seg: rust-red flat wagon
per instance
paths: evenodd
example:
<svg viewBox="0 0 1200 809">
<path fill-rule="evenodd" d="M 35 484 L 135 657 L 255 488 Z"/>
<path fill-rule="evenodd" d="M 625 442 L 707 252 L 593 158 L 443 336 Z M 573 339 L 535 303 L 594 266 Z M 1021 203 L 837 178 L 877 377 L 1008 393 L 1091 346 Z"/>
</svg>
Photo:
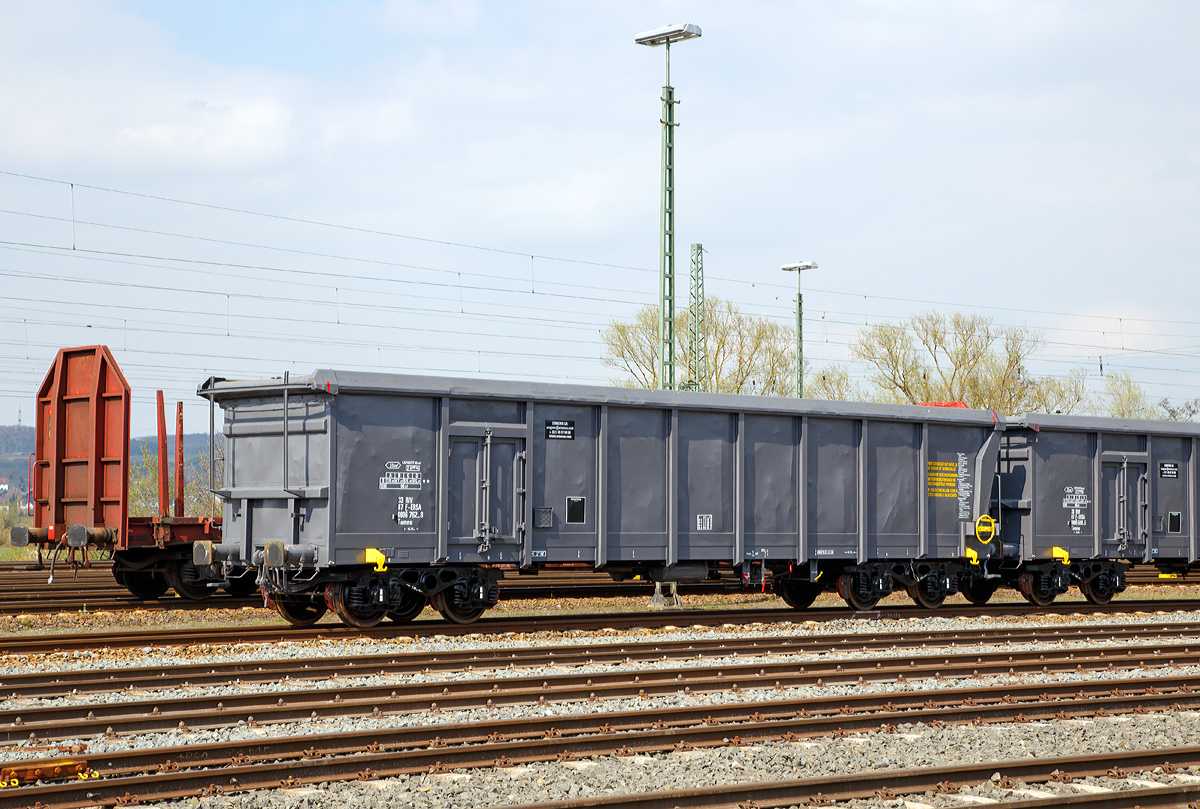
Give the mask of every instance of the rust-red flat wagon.
<svg viewBox="0 0 1200 809">
<path fill-rule="evenodd" d="M 131 388 L 106 345 L 95 345 L 60 349 L 37 393 L 35 452 L 31 475 L 33 527 L 17 527 L 11 532 L 14 546 L 37 545 L 51 564 L 51 576 L 56 566 L 90 565 L 96 559 L 111 555 L 114 578 L 138 598 L 156 598 L 172 587 L 182 598 L 203 599 L 215 590 L 198 575 L 192 561 L 192 544 L 200 539 L 220 541 L 221 518 L 185 516 L 182 403 L 177 406 L 173 513 L 168 498 L 168 445 L 163 395 L 158 391 L 158 505 L 156 515 L 129 517 L 130 427 Z M 225 588 L 243 595 L 254 589 L 252 581 L 225 582 Z"/>
</svg>

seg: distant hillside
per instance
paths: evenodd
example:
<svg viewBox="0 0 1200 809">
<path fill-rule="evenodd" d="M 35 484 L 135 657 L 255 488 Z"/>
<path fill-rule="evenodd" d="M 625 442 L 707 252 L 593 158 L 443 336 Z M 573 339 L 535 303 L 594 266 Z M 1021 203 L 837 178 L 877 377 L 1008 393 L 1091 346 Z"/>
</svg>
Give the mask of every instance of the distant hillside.
<svg viewBox="0 0 1200 809">
<path fill-rule="evenodd" d="M 202 433 L 185 433 L 183 437 L 183 444 L 185 459 L 189 461 L 198 457 L 202 453 L 207 455 L 208 449 L 208 432 Z M 131 438 L 130 458 L 131 464 L 141 459 L 141 445 L 144 441 L 152 451 L 156 449 L 157 437 L 153 435 Z M 173 461 L 175 449 L 174 433 L 167 435 L 168 455 Z"/>
<path fill-rule="evenodd" d="M 8 478 L 11 490 L 24 488 L 28 466 L 28 454 L 33 451 L 35 442 L 35 430 L 31 425 L 0 425 L 0 478 Z"/>
<path fill-rule="evenodd" d="M 34 450 L 35 438 L 35 431 L 33 427 L 28 425 L 9 425 L 0 427 L 0 456 L 17 455 L 26 455 Z"/>
<path fill-rule="evenodd" d="M 35 432 L 33 427 L 25 425 L 0 425 L 0 478 L 9 478 L 11 488 L 25 487 L 28 467 L 28 454 L 34 451 L 35 441 Z M 208 452 L 208 432 L 185 434 L 183 444 L 186 461 L 191 462 Z M 132 465 L 141 459 L 141 442 L 147 442 L 152 451 L 155 447 L 156 436 L 134 437 L 130 443 L 130 461 Z M 168 456 L 173 462 L 174 456 L 174 438 L 173 433 L 168 436 Z"/>
</svg>

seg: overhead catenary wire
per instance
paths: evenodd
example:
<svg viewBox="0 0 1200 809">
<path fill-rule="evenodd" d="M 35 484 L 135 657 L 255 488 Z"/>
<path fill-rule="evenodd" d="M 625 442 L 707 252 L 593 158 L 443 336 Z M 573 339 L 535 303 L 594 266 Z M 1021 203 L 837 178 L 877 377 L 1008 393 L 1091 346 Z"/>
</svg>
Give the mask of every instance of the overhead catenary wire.
<svg viewBox="0 0 1200 809">
<path fill-rule="evenodd" d="M 240 269 L 262 269 L 280 273 L 315 274 L 310 271 L 226 262 L 206 261 L 169 257 L 161 257 L 139 256 L 145 258 L 168 262 L 173 261 L 189 262 Z M 757 304 L 744 305 L 749 313 L 769 311 L 773 309 L 782 313 L 791 314 L 794 310 L 789 307 Z M 630 301 L 554 293 L 548 293 L 559 297 L 568 299 L 573 298 L 595 302 L 608 302 L 622 304 L 635 303 Z M 448 287 L 452 285 L 409 279 L 374 279 L 364 276 L 356 276 L 368 280 L 379 280 L 422 285 Z M 518 295 L 529 294 L 520 289 L 509 289 L 498 287 L 476 287 L 476 290 Z M 150 264 L 128 261 L 120 261 L 137 266 L 146 266 L 176 270 L 182 272 L 199 272 L 188 268 L 178 268 L 167 265 Z M 1164 349 L 1141 349 L 1149 353 L 1177 353 L 1181 351 L 1200 347 L 1200 344 L 1180 348 Z M 41 246 L 26 245 L 16 246 L 0 242 L 0 249 L 34 249 Z M 1090 344 L 1072 343 L 1061 341 L 1046 341 L 1057 345 L 1084 348 L 1089 348 Z M 462 287 L 460 283 L 455 286 L 459 294 L 457 299 L 460 304 L 460 313 L 465 313 L 465 305 L 462 295 Z M 232 273 L 217 273 L 207 269 L 204 274 L 238 278 L 243 276 Z M 1139 332 L 1130 334 L 1155 337 L 1174 336 L 1155 332 Z M 130 256 L 110 251 L 78 251 L 82 253 L 93 252 L 111 256 L 116 255 Z M 297 282 L 278 279 L 259 279 L 266 281 L 276 281 L 294 286 Z M 1066 331 L 1068 329 L 1052 327 L 1038 327 L 1037 330 Z M 372 293 L 375 291 L 349 287 L 346 291 Z M 882 315 L 884 319 L 900 320 L 902 317 Z M 830 321 L 852 326 L 852 321 Z M 848 315 L 850 313 L 831 310 L 836 314 Z M 578 311 L 561 310 L 577 314 L 586 314 Z M 75 257 L 79 254 L 67 253 L 66 257 Z M 340 320 L 340 311 L 335 314 L 335 319 Z M 322 275 L 337 276 L 332 273 L 318 273 Z M 1087 330 L 1072 329 L 1071 332 L 1078 332 Z M 340 289 L 332 287 L 321 287 L 327 289 Z M 50 255 L 61 255 L 55 251 Z M 1001 326 L 1015 324 L 995 324 Z M 449 300 L 444 297 L 439 300 Z M 1179 356 L 1189 356 L 1184 353 Z"/>
<path fill-rule="evenodd" d="M 259 244 L 108 223 L 77 220 L 74 204 L 74 184 L 10 172 L 0 172 L 7 176 L 72 185 L 72 247 L 70 251 L 54 245 L 13 242 L 6 245 L 6 249 L 24 249 L 45 254 L 74 257 L 87 261 L 111 261 L 122 258 L 121 264 L 175 272 L 189 272 L 189 267 L 172 266 L 176 264 L 187 264 L 206 269 L 190 271 L 203 275 L 250 280 L 260 283 L 281 283 L 290 286 L 305 285 L 331 291 L 333 300 L 315 301 L 280 295 L 220 292 L 226 296 L 226 337 L 232 339 L 245 338 L 268 341 L 273 338 L 297 345 L 330 346 L 362 348 L 373 344 L 364 341 L 326 335 L 297 335 L 290 332 L 266 332 L 235 325 L 234 321 L 247 318 L 282 324 L 312 323 L 310 318 L 285 316 L 270 312 L 263 306 L 332 306 L 332 321 L 321 320 L 319 325 L 343 326 L 343 308 L 348 308 L 363 314 L 349 324 L 356 328 L 384 330 L 397 333 L 408 330 L 407 326 L 373 323 L 366 317 L 367 313 L 404 313 L 431 317 L 454 316 L 498 323 L 546 324 L 558 331 L 563 329 L 582 330 L 595 335 L 595 325 L 604 325 L 613 319 L 629 315 L 628 307 L 638 305 L 653 298 L 653 294 L 626 286 L 621 288 L 542 278 L 535 283 L 536 259 L 563 262 L 592 267 L 603 267 L 649 273 L 658 271 L 629 265 L 541 255 L 525 251 L 509 250 L 446 240 L 430 239 L 385 231 L 264 213 L 82 184 L 78 184 L 80 188 L 214 210 L 221 210 L 235 214 L 268 218 L 311 226 L 318 226 L 365 234 L 398 238 L 433 244 L 530 258 L 529 290 L 524 289 L 522 277 L 502 273 L 479 272 L 458 267 L 441 267 L 383 260 L 265 244 Z M 278 267 L 243 261 L 221 261 L 203 257 L 159 255 L 175 251 L 148 250 L 140 252 L 104 251 L 91 246 L 79 250 L 74 230 L 77 221 L 83 227 L 103 228 L 148 236 L 189 240 L 223 247 L 254 251 L 260 250 L 273 251 L 325 261 L 342 261 L 408 270 L 420 273 L 453 273 L 454 280 L 449 283 L 414 277 L 393 278 L 377 275 L 336 271 L 286 266 Z M 342 292 L 377 295 L 378 289 L 347 288 L 343 286 L 345 278 L 370 284 L 393 283 L 435 290 L 438 286 L 456 288 L 460 310 L 457 314 L 447 310 L 432 309 L 425 303 L 434 302 L 451 303 L 453 299 L 424 293 L 411 299 L 414 305 L 405 307 L 380 303 L 347 302 L 342 300 Z M 1165 321 L 1161 319 L 1123 317 L 1117 320 L 1122 337 L 1121 364 L 1143 357 L 1162 357 L 1195 358 L 1188 352 L 1200 347 L 1192 344 L 1166 348 L 1126 347 L 1123 342 L 1123 319 L 1158 325 L 1200 326 L 1194 321 Z M 1086 313 L 1069 313 L 989 305 L 965 304 L 893 296 L 869 295 L 870 300 L 944 306 L 1039 315 L 1094 318 L 1103 323 L 1117 318 Z M 828 345 L 846 349 L 850 343 L 850 335 L 839 335 L 837 327 L 856 328 L 860 325 L 851 313 L 828 309 L 828 315 L 822 318 Z M 1044 346 L 1053 349 L 1068 350 L 1065 354 L 1044 352 L 1036 359 L 1049 365 L 1078 365 L 1084 360 L 1069 353 L 1071 348 L 1086 348 L 1089 354 L 1095 346 L 1063 340 L 1046 340 Z M 533 306 L 520 302 L 520 296 L 556 296 L 561 300 L 578 299 L 590 305 L 588 311 L 555 308 L 542 317 L 525 313 L 526 309 L 546 312 L 543 305 Z M 463 354 L 476 353 L 477 359 L 484 353 L 494 356 L 510 356 L 518 358 L 536 357 L 561 361 L 596 360 L 597 356 L 587 357 L 563 354 L 553 356 L 507 351 L 494 345 L 482 354 L 479 349 L 465 348 L 445 349 L 451 353 L 456 350 Z M 540 340 L 581 345 L 599 345 L 599 339 L 587 340 L 558 337 L 550 338 L 512 332 L 488 333 L 471 326 L 472 336 L 522 340 Z M 775 312 L 791 314 L 792 308 L 760 301 L 743 301 L 740 305 L 748 312 L 783 321 Z M 470 300 L 463 293 L 462 276 L 493 279 L 493 285 L 479 285 L 471 289 L 491 296 L 486 300 Z M 744 277 L 728 277 L 711 274 L 710 279 L 732 284 L 781 289 L 790 289 L 785 285 L 748 279 Z M 164 285 L 141 289 L 158 294 L 208 294 L 210 290 L 196 289 L 181 290 L 176 286 Z M 254 305 L 256 310 L 253 315 L 243 315 L 233 311 L 233 298 L 240 295 L 238 299 Z M 1193 335 L 1166 334 L 1150 331 L 1130 333 L 1155 339 L 1184 338 L 1200 339 Z M 96 283 L 96 278 L 67 278 L 60 275 L 52 279 L 41 277 L 39 281 L 57 280 L 67 283 Z M 1039 326 L 1038 330 L 1086 334 L 1090 330 L 1053 326 Z M 551 291 L 538 291 L 537 285 L 561 290 L 567 288 L 605 294 L 583 295 Z M 423 326 L 417 330 L 447 335 L 462 334 L 464 330 L 450 328 L 436 329 Z M 1190 368 L 1167 369 L 1139 364 L 1139 368 L 1160 371 L 1174 371 L 1177 375 L 1198 373 Z M 854 296 L 862 293 L 811 288 L 806 292 L 820 294 Z M 245 359 L 215 353 L 200 355 L 174 352 L 181 356 L 211 356 L 237 362 Z M 122 310 L 132 314 L 139 311 L 168 311 L 158 306 L 147 306 L 140 310 L 126 305 Z M 63 218 L 10 210 L 12 215 L 58 220 Z M 879 312 L 871 316 L 878 320 L 900 321 L 902 316 Z M 129 282 L 102 278 L 116 291 Z M 425 351 L 440 351 L 444 347 L 413 344 L 413 348 Z M 163 333 L 144 326 L 135 326 L 133 332 L 150 334 Z M 531 371 L 520 376 L 546 378 L 561 378 L 556 374 L 536 374 Z M 603 315 L 596 309 L 601 305 L 614 308 L 612 315 Z M 79 303 L 85 312 L 89 305 L 93 307 L 114 305 L 105 303 Z M 128 348 L 126 324 L 122 323 L 122 344 Z M 250 272 L 269 273 L 278 277 L 271 278 L 255 277 Z M 863 294 L 864 322 L 870 321 L 866 314 L 868 296 Z M 594 378 L 580 375 L 577 368 L 568 377 L 577 379 Z M 328 278 L 332 283 L 324 284 L 303 280 Z M 376 366 L 385 349 L 377 345 Z M 218 338 L 220 333 L 210 331 L 199 336 Z M 26 323 L 27 360 L 31 355 Z M 828 330 L 831 325 L 835 327 L 834 339 L 829 339 Z M 868 378 L 856 371 L 852 376 L 859 379 Z M 520 313 L 507 315 L 499 309 Z M 503 283 L 512 283 L 514 288 L 506 288 Z M 181 315 L 189 312 L 185 309 L 179 309 Z M 35 325 L 43 325 L 42 321 L 35 321 Z M 413 370 L 428 370 L 413 366 Z M 476 368 L 482 372 L 482 363 Z"/>
<path fill-rule="evenodd" d="M 510 278 L 493 274 L 463 272 L 444 268 L 305 250 L 294 248 L 245 242 L 105 223 L 80 220 L 79 224 L 146 234 L 202 241 L 216 244 L 282 252 L 313 257 L 326 258 L 435 272 L 491 278 Z M 1123 320 L 1128 319 L 1146 323 L 1200 326 L 1200 321 L 1189 321 L 1152 318 L 1119 317 L 1086 313 L 999 306 L 972 302 L 953 302 L 898 296 L 889 296 L 811 287 L 808 292 L 842 296 L 863 297 L 863 324 L 869 323 L 866 301 L 873 299 L 929 305 L 1070 317 L 1082 317 L 1109 321 L 1118 320 L 1123 339 Z M 259 265 L 243 265 L 177 257 L 165 257 L 89 249 L 81 252 L 157 260 L 199 263 L 307 275 L 319 275 L 331 277 L 347 277 L 378 282 L 397 281 L 404 283 L 432 283 L 400 279 L 391 279 L 375 276 L 356 276 L 290 268 L 275 268 Z M 760 280 L 751 281 L 741 277 L 710 274 L 709 279 L 752 286 L 790 290 L 789 285 Z M 540 257 L 549 260 L 585 264 L 652 273 L 658 271 L 641 267 L 563 258 Z M 547 281 L 543 283 L 602 291 L 627 293 L 631 290 L 581 284 L 576 282 L 566 283 Z M 0 209 L 0 214 L 23 216 L 59 221 L 68 221 L 62 217 Z M 0 241 L 4 244 L 55 250 L 65 249 L 50 245 L 39 245 Z M 516 252 L 471 245 L 475 249 L 487 250 L 514 255 L 525 255 Z M 453 244 L 457 246 L 470 246 L 457 243 L 432 240 L 436 243 Z M 113 192 L 155 198 L 149 195 L 139 195 L 134 192 Z M 366 231 L 380 235 L 397 235 L 379 231 Z M 287 217 L 273 217 L 293 221 L 308 221 L 304 220 L 291 220 Z M 72 227 L 76 220 L 72 209 Z M 74 236 L 71 250 L 75 251 Z M 536 255 L 530 255 L 531 264 Z M 715 259 L 725 267 L 725 262 Z M 531 293 L 533 291 L 531 268 Z M 266 214 L 255 214 L 263 216 L 275 216 Z"/>
<path fill-rule="evenodd" d="M 225 336 L 233 336 L 230 301 L 233 296 L 258 302 L 263 300 L 321 306 L 330 306 L 331 302 L 311 302 L 302 299 L 241 293 L 223 293 L 204 290 L 188 290 L 202 294 L 224 295 L 227 304 Z M 1191 357 L 1196 356 L 1185 352 L 1190 349 L 1200 349 L 1200 344 L 1166 349 L 1127 350 L 1122 354 L 1128 358 L 1140 355 Z M 429 314 L 437 311 L 381 304 L 342 303 L 336 300 L 332 305 L 340 312 L 341 307 L 379 311 L 399 310 Z M 507 333 L 491 335 L 515 339 L 593 344 L 593 341 L 549 336 L 534 336 Z M 110 284 L 118 287 L 133 286 L 128 282 L 113 282 L 90 278 L 81 279 L 62 276 L 39 276 L 63 283 Z M 287 317 L 256 312 L 252 317 L 257 320 L 315 325 L 311 318 Z M 113 305 L 128 310 L 153 312 L 170 311 L 184 314 L 187 310 L 171 310 L 156 306 L 135 307 L 128 304 Z M 404 331 L 405 327 L 362 322 L 355 325 L 362 328 Z M 1086 344 L 1047 340 L 1043 344 L 1050 346 L 1087 348 Z M 435 328 L 423 326 L 421 330 L 433 333 L 458 334 L 460 330 Z M 853 325 L 850 321 L 830 319 L 826 316 L 823 320 L 827 328 L 829 324 Z M 169 287 L 142 284 L 142 288 L 155 289 L 159 291 L 178 291 Z M 844 347 L 849 345 L 850 341 L 830 340 L 826 337 L 826 343 Z M 528 322 L 531 318 L 523 316 L 509 318 Z M 560 329 L 561 323 L 552 319 L 545 319 Z M 1192 369 L 1178 369 L 1186 373 L 1197 373 Z M 29 299 L 41 303 L 50 302 L 45 299 Z M 140 327 L 134 327 L 139 331 L 153 331 Z M 340 324 L 340 313 L 333 322 Z M 493 315 L 478 315 L 486 320 Z M 477 336 L 487 336 L 487 332 L 479 332 Z M 1153 370 L 1177 370 L 1156 367 Z M 6 274 L 0 268 L 0 277 Z M 516 294 L 529 294 L 516 290 Z M 1070 360 L 1077 365 L 1079 360 Z M 1050 356 L 1042 356 L 1048 361 Z M 169 329 L 161 333 L 170 333 Z"/>
<path fill-rule="evenodd" d="M 527 252 L 410 235 L 284 215 L 267 213 L 143 193 L 84 184 L 0 170 L 0 175 L 63 185 L 71 185 L 98 191 L 171 203 L 314 226 L 460 248 L 517 256 L 531 255 Z M 649 271 L 645 268 L 579 259 L 534 254 L 539 259 L 604 267 Z"/>
</svg>

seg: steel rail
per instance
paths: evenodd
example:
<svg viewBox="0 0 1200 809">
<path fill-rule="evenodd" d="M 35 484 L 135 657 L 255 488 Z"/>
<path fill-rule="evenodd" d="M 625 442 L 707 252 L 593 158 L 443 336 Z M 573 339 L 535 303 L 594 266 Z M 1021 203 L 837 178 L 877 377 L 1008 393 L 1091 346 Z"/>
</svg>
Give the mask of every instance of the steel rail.
<svg viewBox="0 0 1200 809">
<path fill-rule="evenodd" d="M 135 598 L 112 578 L 111 565 L 107 563 L 93 563 L 93 567 L 63 573 L 57 584 L 49 585 L 44 581 L 45 569 L 30 565 L 0 568 L 0 614 L 46 614 L 59 612 L 186 609 L 225 609 L 260 606 L 262 601 L 258 597 L 236 598 L 222 592 L 204 601 L 193 601 L 175 596 L 146 601 Z M 614 583 L 606 574 L 549 570 L 535 577 L 511 577 L 501 581 L 500 600 L 548 600 L 562 598 L 609 598 L 649 596 L 654 590 L 650 582 L 632 580 Z M 716 594 L 753 594 L 759 590 L 744 586 L 739 579 L 728 578 L 718 581 L 688 582 L 679 584 L 680 593 L 693 595 Z M 1186 583 L 1185 579 L 1159 579 L 1157 571 L 1135 571 L 1128 573 L 1128 582 L 1137 585 Z"/>
<path fill-rule="evenodd" d="M 168 688 L 187 683 L 193 686 L 240 684 L 278 681 L 286 676 L 306 680 L 330 676 L 363 677 L 385 673 L 389 675 L 536 666 L 569 666 L 630 661 L 645 662 L 705 656 L 829 654 L 848 651 L 860 652 L 922 648 L 927 646 L 996 645 L 1074 641 L 1131 640 L 1135 642 L 1169 636 L 1180 640 L 1200 636 L 1200 624 L 1163 623 L 1146 625 L 1053 626 L 1034 628 L 968 629 L 910 633 L 811 635 L 676 641 L 656 639 L 650 641 L 544 647 L 510 647 L 456 651 L 396 653 L 233 662 L 147 667 L 95 668 L 2 675 L 0 689 L 28 698 L 110 692 L 129 688 L 150 690 Z"/>
<path fill-rule="evenodd" d="M 720 626 L 736 620 L 741 627 L 753 622 L 764 623 L 842 620 L 856 618 L 903 619 L 913 617 L 983 617 L 1080 614 L 1082 609 L 1095 616 L 1144 612 L 1159 613 L 1200 610 L 1200 600 L 1154 600 L 1130 602 L 1114 602 L 1101 608 L 1079 603 L 1056 603 L 1041 609 L 1025 604 L 970 606 L 932 611 L 916 607 L 887 608 L 866 613 L 837 608 L 821 608 L 805 610 L 736 608 L 732 609 L 685 609 L 656 612 L 635 612 L 584 614 L 561 614 L 484 618 L 466 626 L 433 619 L 422 619 L 406 624 L 392 624 L 363 629 L 337 624 L 325 624 L 307 628 L 276 626 L 227 627 L 129 632 L 103 632 L 50 635 L 10 635 L 0 640 L 0 655 L 157 645 L 220 644 L 322 639 L 332 634 L 373 638 L 451 636 L 549 631 L 647 628 L 677 625 Z"/>
<path fill-rule="evenodd" d="M 1018 685 L 1002 697 L 989 688 L 936 690 L 890 694 L 866 694 L 571 715 L 369 729 L 338 733 L 306 734 L 204 744 L 108 752 L 89 756 L 90 766 L 110 776 L 161 770 L 164 762 L 171 761 L 175 767 L 224 766 L 240 756 L 256 760 L 337 755 L 381 749 L 409 749 L 495 742 L 705 726 L 710 727 L 804 721 L 789 733 L 810 738 L 846 730 L 872 730 L 897 724 L 973 722 L 1024 722 L 1068 716 L 1100 716 L 1146 711 L 1149 704 L 1161 710 L 1200 703 L 1200 689 L 1184 690 L 1179 678 L 1109 680 L 1084 689 L 1075 684 L 1057 684 L 1048 689 L 1038 684 Z M 0 753 L 21 751 L 19 747 Z"/>
<path fill-rule="evenodd" d="M 1170 670 L 1181 664 L 1200 664 L 1200 649 L 1160 646 L 1139 650 L 1136 658 L 1128 647 L 1096 651 L 1095 655 L 1079 655 L 1074 651 L 946 655 L 917 658 L 866 658 L 838 661 L 764 663 L 503 678 L 499 680 L 453 680 L 325 688 L 212 696 L 208 695 L 93 704 L 16 708 L 0 711 L 0 742 L 16 742 L 27 738 L 72 739 L 102 733 L 143 733 L 183 728 L 225 728 L 241 722 L 274 723 L 336 717 L 542 704 L 549 700 L 561 702 L 674 695 L 806 686 L 851 685 L 919 679 L 972 678 L 1013 673 L 1114 673 L 1134 668 Z M 1193 677 L 1166 677 L 1182 693 L 1188 693 Z M 1093 691 L 1098 681 L 1067 683 Z"/>
<path fill-rule="evenodd" d="M 42 784 L 0 792 L 0 809 L 46 800 L 54 807 L 101 805 L 152 798 L 158 800 L 270 787 L 450 770 L 581 758 L 585 756 L 647 754 L 704 747 L 735 746 L 761 741 L 788 741 L 854 727 L 893 730 L 896 723 L 1025 721 L 1032 718 L 1010 705 L 993 706 L 969 705 L 952 709 L 923 708 L 908 712 L 894 710 L 865 717 L 830 716 L 816 719 L 796 714 L 770 721 L 756 711 L 735 724 L 706 719 L 689 726 L 672 726 L 659 718 L 647 727 L 647 721 L 666 712 L 623 714 L 642 726 L 619 733 L 609 724 L 596 727 L 597 716 L 518 721 L 520 738 L 510 739 L 498 731 L 479 740 L 479 723 L 348 734 L 322 735 L 109 754 L 89 759 L 88 766 L 114 776 L 80 782 Z M 908 773 L 961 772 L 955 780 L 983 780 L 1003 765 L 989 764 L 931 770 L 860 773 L 840 781 L 846 785 L 861 785 L 862 778 L 882 778 L 888 790 L 925 791 L 950 778 L 944 775 L 931 782 L 910 783 Z M 1038 718 L 1105 715 L 1131 708 L 1146 711 L 1143 699 L 1087 698 L 1024 707 Z M 1079 776 L 1080 759 L 1105 762 L 1096 773 L 1137 764 L 1151 750 L 1110 756 L 1072 757 L 1052 768 Z M 1180 766 L 1200 761 L 1200 746 L 1155 752 L 1154 765 L 1169 760 Z M 837 782 L 829 778 L 789 782 L 792 789 Z M 453 747 L 445 737 L 427 738 L 435 730 L 453 736 L 455 729 L 474 736 L 457 736 Z M 562 725 L 574 734 L 582 722 L 592 722 L 591 730 L 578 735 L 562 735 Z M 1024 759 L 1009 765 L 1047 764 L 1055 759 Z M 611 799 L 658 800 L 661 796 L 615 796 Z M 1200 703 L 1200 693 L 1188 696 L 1188 705 Z M 149 759 L 165 753 L 178 755 L 178 759 Z M 1009 776 L 1031 780 L 1027 770 Z M 1048 779 L 1053 769 L 1033 770 Z M 752 788 L 769 790 L 779 784 L 764 784 Z M 726 712 L 750 706 L 722 706 Z"/>
<path fill-rule="evenodd" d="M 839 776 L 765 782 L 747 782 L 711 787 L 649 793 L 601 796 L 565 801 L 510 805 L 512 809 L 733 809 L 817 805 L 854 800 L 893 800 L 897 797 L 928 792 L 955 793 L 963 786 L 973 786 L 989 780 L 994 772 L 1011 781 L 1035 784 L 1104 776 L 1123 778 L 1161 766 L 1186 767 L 1200 763 L 1200 747 L 1184 747 L 1062 757 L 1053 757 L 939 767 L 868 771 Z M 1109 809 L 1162 806 L 1181 807 L 1200 796 L 1200 784 L 1185 784 L 997 803 L 1007 809 L 1028 809 L 1063 806 L 1103 807 Z"/>
</svg>

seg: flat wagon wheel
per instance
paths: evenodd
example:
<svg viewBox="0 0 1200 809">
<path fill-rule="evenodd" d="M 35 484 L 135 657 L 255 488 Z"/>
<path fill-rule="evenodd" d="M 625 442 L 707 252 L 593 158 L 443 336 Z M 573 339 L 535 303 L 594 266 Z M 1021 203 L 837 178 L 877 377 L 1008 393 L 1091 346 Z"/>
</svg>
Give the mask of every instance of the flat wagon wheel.
<svg viewBox="0 0 1200 809">
<path fill-rule="evenodd" d="M 114 565 L 112 569 L 113 575 L 118 584 L 128 590 L 134 597 L 144 600 L 154 600 L 162 596 L 169 589 L 169 584 L 162 575 L 151 571 L 137 571 L 125 569 L 119 565 Z"/>
<path fill-rule="evenodd" d="M 169 563 L 164 570 L 165 579 L 170 586 L 180 597 L 190 600 L 198 601 L 207 599 L 212 595 L 213 589 L 208 587 L 204 582 L 198 580 L 195 567 L 190 561 Z"/>
<path fill-rule="evenodd" d="M 387 612 L 387 616 L 395 623 L 408 623 L 418 616 L 430 602 L 429 597 L 406 588 L 399 608 Z"/>
<path fill-rule="evenodd" d="M 450 590 L 443 590 L 431 596 L 430 603 L 447 621 L 458 624 L 469 624 L 474 622 L 485 612 L 485 608 L 478 608 L 471 610 L 462 609 L 454 605 L 452 598 L 447 597 Z"/>
<path fill-rule="evenodd" d="M 1110 603 L 1116 595 L 1116 591 L 1109 587 L 1104 586 L 1105 583 L 1099 581 L 1100 576 L 1089 580 L 1082 581 L 1079 586 L 1081 592 L 1087 601 L 1095 605 L 1102 605 Z"/>
<path fill-rule="evenodd" d="M 283 596 L 272 594 L 268 599 L 271 607 L 275 609 L 278 614 L 293 626 L 302 627 L 311 626 L 320 620 L 326 613 L 328 609 L 323 600 L 316 600 L 306 596 Z"/>
<path fill-rule="evenodd" d="M 774 590 L 791 608 L 798 610 L 802 610 L 811 606 L 823 588 L 819 585 L 811 582 L 795 581 L 780 578 L 774 580 Z"/>
<path fill-rule="evenodd" d="M 345 624 L 358 628 L 370 628 L 380 623 L 386 615 L 385 610 L 352 606 L 349 602 L 351 587 L 348 582 L 338 582 L 327 585 L 326 592 L 326 604 L 331 604 L 336 613 Z"/>
<path fill-rule="evenodd" d="M 248 570 L 240 576 L 234 577 L 230 577 L 229 582 L 224 588 L 230 595 L 236 598 L 247 598 L 257 590 L 256 573 L 254 570 Z"/>
<path fill-rule="evenodd" d="M 839 594 L 849 606 L 859 611 L 867 611 L 873 609 L 880 599 L 876 597 L 869 597 L 865 598 L 858 594 L 855 585 L 858 574 L 844 573 L 837 578 L 837 589 Z"/>
<path fill-rule="evenodd" d="M 960 591 L 966 600 L 974 605 L 981 606 L 987 603 L 997 590 L 998 585 L 997 581 L 979 578 L 973 578 L 963 582 L 960 587 Z"/>
<path fill-rule="evenodd" d="M 945 592 L 931 593 L 931 583 L 936 584 L 931 575 L 906 588 L 908 594 L 917 605 L 927 609 L 935 609 L 941 606 L 946 597 Z"/>
<path fill-rule="evenodd" d="M 1024 598 L 1034 606 L 1045 607 L 1050 605 L 1056 598 L 1056 594 L 1038 586 L 1040 578 L 1029 571 L 1023 571 L 1018 578 L 1018 588 Z"/>
</svg>

